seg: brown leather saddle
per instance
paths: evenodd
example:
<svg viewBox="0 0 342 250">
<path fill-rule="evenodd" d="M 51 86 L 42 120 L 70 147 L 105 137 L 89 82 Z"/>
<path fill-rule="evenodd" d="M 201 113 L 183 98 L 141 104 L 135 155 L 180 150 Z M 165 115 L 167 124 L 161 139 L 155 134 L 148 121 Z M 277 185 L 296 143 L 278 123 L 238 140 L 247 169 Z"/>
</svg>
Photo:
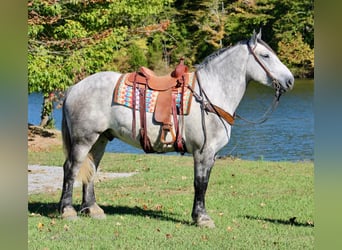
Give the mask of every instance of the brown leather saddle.
<svg viewBox="0 0 342 250">
<path fill-rule="evenodd" d="M 149 89 L 159 92 L 156 103 L 154 113 L 154 117 L 155 121 L 161 124 L 162 128 L 160 141 L 165 144 L 174 144 L 176 149 L 181 152 L 185 152 L 184 144 L 182 138 L 181 133 L 178 128 L 178 123 L 177 114 L 183 115 L 183 104 L 181 104 L 177 112 L 176 101 L 176 96 L 180 89 L 181 96 L 181 100 L 183 99 L 184 89 L 189 80 L 188 67 L 184 64 L 184 60 L 182 57 L 179 63 L 171 73 L 163 76 L 158 76 L 151 70 L 145 67 L 141 67 L 138 72 L 133 72 L 128 74 L 126 83 L 133 87 L 133 118 L 132 127 L 133 137 L 135 138 L 136 125 L 135 108 L 137 104 L 135 99 L 136 95 L 135 91 L 138 91 L 139 95 L 140 125 L 140 143 L 145 152 L 154 152 L 147 134 L 146 123 L 146 113 L 145 109 L 146 103 L 146 90 Z M 167 132 L 170 132 L 172 138 L 171 141 L 166 141 Z M 172 124 L 171 117 L 173 117 L 173 122 Z"/>
</svg>

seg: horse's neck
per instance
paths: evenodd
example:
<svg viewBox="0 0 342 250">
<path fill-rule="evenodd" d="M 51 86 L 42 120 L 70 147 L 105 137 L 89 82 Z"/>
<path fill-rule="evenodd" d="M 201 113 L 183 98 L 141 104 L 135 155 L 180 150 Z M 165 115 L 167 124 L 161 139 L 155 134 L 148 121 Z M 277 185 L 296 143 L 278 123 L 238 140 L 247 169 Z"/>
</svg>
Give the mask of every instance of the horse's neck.
<svg viewBox="0 0 342 250">
<path fill-rule="evenodd" d="M 244 94 L 246 89 L 246 75 L 247 53 L 243 53 L 238 50 L 243 48 L 233 47 L 208 63 L 206 66 L 198 70 L 198 75 L 200 83 L 203 89 L 212 103 L 222 108 L 233 115 Z"/>
</svg>

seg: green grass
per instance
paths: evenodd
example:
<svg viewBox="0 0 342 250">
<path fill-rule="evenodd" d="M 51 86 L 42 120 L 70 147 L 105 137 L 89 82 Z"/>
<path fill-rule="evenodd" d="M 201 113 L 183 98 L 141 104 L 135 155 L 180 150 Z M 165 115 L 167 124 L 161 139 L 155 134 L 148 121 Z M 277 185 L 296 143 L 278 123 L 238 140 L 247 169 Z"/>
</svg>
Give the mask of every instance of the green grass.
<svg viewBox="0 0 342 250">
<path fill-rule="evenodd" d="M 313 162 L 273 162 L 218 159 L 212 173 L 206 197 L 206 208 L 216 224 L 216 229 L 203 229 L 192 225 L 191 214 L 193 195 L 193 165 L 191 157 L 181 156 L 113 154 L 106 153 L 101 164 L 101 171 L 126 172 L 135 171 L 139 173 L 131 177 L 96 183 L 97 202 L 107 213 L 107 220 L 96 220 L 83 216 L 75 221 L 61 220 L 56 210 L 61 191 L 55 193 L 30 195 L 28 207 L 28 249 L 314 249 L 314 240 L 313 213 L 314 209 L 313 186 Z M 49 154 L 29 153 L 29 163 L 39 163 L 43 165 L 62 165 L 63 159 L 61 152 L 49 152 Z M 74 202 L 77 209 L 82 199 L 80 187 L 74 190 Z"/>
</svg>

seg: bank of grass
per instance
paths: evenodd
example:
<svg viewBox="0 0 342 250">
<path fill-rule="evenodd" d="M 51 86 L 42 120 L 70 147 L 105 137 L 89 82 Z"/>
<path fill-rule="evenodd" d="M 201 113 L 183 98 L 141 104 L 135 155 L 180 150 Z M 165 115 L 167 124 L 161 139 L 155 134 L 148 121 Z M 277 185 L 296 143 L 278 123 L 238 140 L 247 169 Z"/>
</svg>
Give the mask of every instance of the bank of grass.
<svg viewBox="0 0 342 250">
<path fill-rule="evenodd" d="M 218 159 L 212 172 L 206 202 L 207 210 L 216 223 L 216 229 L 196 228 L 191 222 L 191 212 L 193 197 L 193 164 L 192 157 L 160 155 L 139 155 L 106 153 L 101 164 L 101 171 L 126 172 L 139 172 L 133 177 L 109 180 L 95 184 L 98 203 L 107 213 L 107 220 L 94 220 L 83 216 L 75 221 L 61 220 L 56 210 L 61 191 L 54 193 L 30 195 L 28 207 L 28 249 L 313 249 L 314 241 L 313 162 L 279 162 L 247 161 L 235 159 Z M 47 153 L 29 153 L 29 164 L 38 163 L 42 165 L 63 165 L 63 153 L 56 151 Z M 81 188 L 76 188 L 74 192 L 74 203 L 78 206 L 81 201 Z"/>
</svg>

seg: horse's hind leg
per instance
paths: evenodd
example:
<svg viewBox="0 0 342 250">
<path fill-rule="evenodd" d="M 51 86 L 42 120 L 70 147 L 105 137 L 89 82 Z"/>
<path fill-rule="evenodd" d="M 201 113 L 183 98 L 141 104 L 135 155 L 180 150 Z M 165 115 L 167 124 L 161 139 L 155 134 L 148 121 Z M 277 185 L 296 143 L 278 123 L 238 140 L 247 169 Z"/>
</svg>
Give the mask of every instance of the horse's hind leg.
<svg viewBox="0 0 342 250">
<path fill-rule="evenodd" d="M 91 165 L 92 169 L 88 175 L 82 178 L 83 184 L 83 196 L 82 200 L 81 211 L 87 214 L 93 218 L 101 219 L 105 219 L 105 214 L 103 210 L 96 204 L 96 201 L 94 189 L 94 181 L 95 177 L 94 175 L 104 154 L 105 148 L 108 142 L 108 138 L 102 133 L 99 138 L 93 146 L 89 154 L 90 156 L 89 161 L 91 161 Z"/>
<path fill-rule="evenodd" d="M 195 194 L 192 213 L 192 217 L 194 221 L 197 225 L 201 227 L 214 228 L 215 226 L 214 222 L 209 216 L 206 211 L 205 204 L 205 196 L 210 176 L 211 170 L 214 164 L 214 159 L 215 155 L 212 153 L 205 150 L 203 153 L 199 153 L 198 151 L 194 153 L 194 182 Z"/>
<path fill-rule="evenodd" d="M 73 187 L 75 179 L 82 165 L 85 161 L 92 146 L 97 139 L 99 134 L 95 134 L 91 137 L 82 139 L 74 140 L 75 142 L 71 147 L 68 153 L 67 158 L 63 166 L 64 173 L 62 193 L 59 206 L 60 206 L 60 211 L 62 215 L 62 218 L 73 219 L 77 218 L 77 211 L 73 208 L 72 203 Z"/>
</svg>

